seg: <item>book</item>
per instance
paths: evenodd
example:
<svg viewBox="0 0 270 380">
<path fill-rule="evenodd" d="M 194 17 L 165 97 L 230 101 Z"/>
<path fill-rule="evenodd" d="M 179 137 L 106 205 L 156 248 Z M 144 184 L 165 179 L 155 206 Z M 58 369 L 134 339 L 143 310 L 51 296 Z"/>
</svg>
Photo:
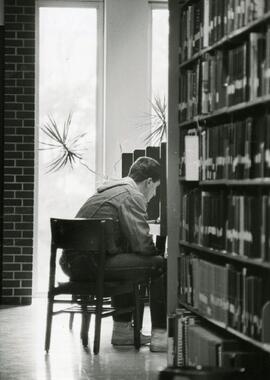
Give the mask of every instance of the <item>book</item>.
<svg viewBox="0 0 270 380">
<path fill-rule="evenodd" d="M 197 135 L 186 135 L 185 138 L 185 179 L 188 181 L 198 181 L 199 179 L 199 139 Z"/>
</svg>

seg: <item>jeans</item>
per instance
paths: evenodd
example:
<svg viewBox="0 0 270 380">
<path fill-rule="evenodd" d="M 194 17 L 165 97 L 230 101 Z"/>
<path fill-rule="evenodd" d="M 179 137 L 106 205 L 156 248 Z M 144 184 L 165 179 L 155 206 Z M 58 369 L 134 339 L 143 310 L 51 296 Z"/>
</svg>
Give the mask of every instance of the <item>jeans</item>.
<svg viewBox="0 0 270 380">
<path fill-rule="evenodd" d="M 166 328 L 166 260 L 160 256 L 145 256 L 137 254 L 132 254 L 119 254 L 110 258 L 106 261 L 105 272 L 105 279 L 112 280 L 136 280 L 144 282 L 149 281 L 150 303 L 150 309 L 152 328 Z M 125 294 L 127 295 L 116 296 L 112 298 L 112 303 L 115 308 L 126 307 L 132 305 L 132 294 Z M 116 315 L 113 320 L 118 321 L 127 322 L 131 320 L 131 313 Z"/>
<path fill-rule="evenodd" d="M 152 328 L 157 328 L 166 329 L 166 323 L 166 260 L 161 256 L 154 256 L 129 253 L 122 253 L 107 257 L 105 267 L 105 280 L 136 280 L 144 283 L 149 281 L 150 305 L 150 311 Z M 95 267 L 94 258 L 90 255 L 83 255 L 77 254 L 72 261 L 67 265 L 63 260 L 59 262 L 64 272 L 74 280 L 82 280 L 93 279 L 96 271 L 92 269 Z M 132 294 L 126 294 L 112 297 L 112 304 L 116 309 L 124 307 L 130 307 L 133 303 Z M 127 322 L 131 321 L 132 316 L 131 312 L 114 316 L 114 320 L 120 322 Z"/>
</svg>

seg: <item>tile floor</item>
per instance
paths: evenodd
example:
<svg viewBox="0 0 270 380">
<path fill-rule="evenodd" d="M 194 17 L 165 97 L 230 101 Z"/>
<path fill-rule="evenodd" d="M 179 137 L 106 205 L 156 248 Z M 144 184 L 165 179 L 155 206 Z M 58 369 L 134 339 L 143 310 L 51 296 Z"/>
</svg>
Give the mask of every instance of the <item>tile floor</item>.
<svg viewBox="0 0 270 380">
<path fill-rule="evenodd" d="M 68 327 L 68 315 L 63 314 L 54 317 L 53 322 L 50 353 L 46 355 L 43 348 L 44 344 L 46 309 L 46 301 L 35 299 L 32 306 L 9 307 L 1 306 L 0 311 L 0 380 L 7 380 L 110 380 L 158 380 L 158 374 L 160 370 L 166 367 L 167 362 L 166 353 L 151 353 L 148 346 L 144 346 L 138 352 L 132 347 L 113 347 L 110 343 L 112 324 L 111 318 L 103 319 L 102 326 L 100 355 L 93 355 L 92 350 L 92 336 L 93 322 L 90 327 L 89 349 L 84 349 L 81 344 L 79 336 L 80 322 L 80 316 L 76 315 L 74 321 L 74 327 L 71 333 Z M 148 333 L 150 328 L 149 317 L 149 310 L 146 309 L 144 320 L 144 331 Z"/>
</svg>

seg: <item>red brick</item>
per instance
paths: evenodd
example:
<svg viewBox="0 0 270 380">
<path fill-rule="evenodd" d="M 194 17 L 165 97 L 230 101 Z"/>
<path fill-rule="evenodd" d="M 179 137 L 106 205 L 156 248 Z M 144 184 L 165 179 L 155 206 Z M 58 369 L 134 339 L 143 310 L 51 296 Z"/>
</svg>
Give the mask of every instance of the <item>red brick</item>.
<svg viewBox="0 0 270 380">
<path fill-rule="evenodd" d="M 26 31 L 35 31 L 35 24 L 33 23 L 25 23 L 23 26 L 23 30 Z"/>
<path fill-rule="evenodd" d="M 15 279 L 32 279 L 32 273 L 30 272 L 26 272 L 26 271 L 24 272 L 15 272 Z"/>
<path fill-rule="evenodd" d="M 21 206 L 22 204 L 22 200 L 18 199 L 6 199 L 5 201 L 5 205 L 14 206 Z"/>
<path fill-rule="evenodd" d="M 20 264 L 14 263 L 10 264 L 3 264 L 3 270 L 6 271 L 10 271 L 14 272 L 20 270 Z M 15 274 L 15 279 L 16 277 L 16 272 Z M 18 276 L 17 278 L 19 278 Z"/>
<path fill-rule="evenodd" d="M 15 209 L 16 213 L 21 214 L 33 214 L 33 207 L 16 207 Z"/>
<path fill-rule="evenodd" d="M 35 12 L 35 7 L 31 6 L 29 7 L 25 6 L 23 9 L 24 14 L 33 14 L 34 16 Z"/>
<path fill-rule="evenodd" d="M 22 239 L 15 239 L 15 242 L 14 242 L 16 246 L 27 247 L 32 246 L 32 242 L 33 243 L 31 239 L 26 239 L 20 238 Z"/>
<path fill-rule="evenodd" d="M 23 92 L 25 94 L 30 95 L 34 95 L 35 90 L 34 89 L 33 87 L 24 87 Z"/>
<path fill-rule="evenodd" d="M 29 206 L 33 206 L 33 199 L 23 199 L 23 206 L 27 206 L 25 207 Z"/>
<path fill-rule="evenodd" d="M 6 263 L 10 263 L 14 262 L 14 256 L 12 255 L 3 255 L 3 262 Z"/>
<path fill-rule="evenodd" d="M 22 280 L 21 283 L 22 283 L 22 287 L 28 287 L 28 288 L 32 287 L 32 280 Z"/>
<path fill-rule="evenodd" d="M 16 257 L 15 255 L 15 262 L 18 263 L 25 263 L 32 262 L 33 258 L 32 256 L 21 255 L 17 255 Z"/>
<path fill-rule="evenodd" d="M 10 32 L 11 31 L 22 31 L 23 29 L 23 25 L 20 23 L 14 22 L 16 23 L 12 22 L 10 23 L 6 23 L 5 26 L 6 31 Z"/>
<path fill-rule="evenodd" d="M 23 61 L 23 57 L 19 55 L 7 55 L 6 57 L 6 61 L 10 63 L 22 63 Z"/>
<path fill-rule="evenodd" d="M 15 223 L 15 229 L 18 230 L 31 230 L 33 229 L 33 225 L 32 223 L 28 223 L 24 222 L 26 223 Z"/>
<path fill-rule="evenodd" d="M 13 294 L 13 289 L 2 289 L 2 292 L 3 296 L 12 296 Z M 6 303 L 5 301 L 4 303 Z"/>
<path fill-rule="evenodd" d="M 22 220 L 22 216 L 17 214 L 9 214 L 8 215 L 7 210 L 4 215 L 4 220 L 7 221 L 13 222 L 20 221 Z"/>
<path fill-rule="evenodd" d="M 6 38 L 5 41 L 6 46 L 10 46 L 19 47 L 23 46 L 23 40 L 15 39 L 10 39 Z"/>
<path fill-rule="evenodd" d="M 7 4 L 4 9 L 5 11 L 5 17 L 8 14 L 21 14 L 23 11 L 23 7 L 11 6 L 9 5 L 15 5 L 15 3 L 16 2 L 8 0 Z"/>
<path fill-rule="evenodd" d="M 5 237 L 8 238 L 20 238 L 22 235 L 21 231 L 17 231 L 16 230 L 12 231 L 5 231 Z"/>
<path fill-rule="evenodd" d="M 20 298 L 18 297 L 10 297 L 4 296 L 6 297 L 2 297 L 2 303 L 8 305 L 16 305 L 20 304 Z"/>
<path fill-rule="evenodd" d="M 30 297 L 20 297 L 20 304 L 23 305 L 31 305 L 32 301 L 32 298 Z"/>
<path fill-rule="evenodd" d="M 3 279 L 13 279 L 13 272 L 3 272 Z"/>
<path fill-rule="evenodd" d="M 32 232 L 33 228 L 32 227 L 32 230 L 30 231 L 23 231 L 23 233 L 22 237 L 25 238 L 33 238 L 33 230 Z"/>
<path fill-rule="evenodd" d="M 16 280 L 4 280 L 2 281 L 3 287 L 9 288 L 8 287 L 10 288 L 13 287 L 20 287 L 20 281 Z"/>
<path fill-rule="evenodd" d="M 4 247 L 3 251 L 4 255 L 7 254 L 16 255 L 21 253 L 21 249 L 18 247 Z"/>
<path fill-rule="evenodd" d="M 13 246 L 14 244 L 14 243 L 13 239 L 8 239 L 4 237 L 3 242 L 4 246 Z"/>
<path fill-rule="evenodd" d="M 22 254 L 25 255 L 32 255 L 32 246 L 30 247 L 23 247 L 22 250 Z"/>
<path fill-rule="evenodd" d="M 22 270 L 25 271 L 32 271 L 33 269 L 33 264 L 32 263 L 30 264 L 22 264 Z"/>
<path fill-rule="evenodd" d="M 17 21 L 23 23 L 33 23 L 33 24 L 35 23 L 35 19 L 34 19 L 33 15 L 28 15 L 18 14 L 17 17 Z M 25 53 L 21 53 L 19 54 L 23 54 Z M 22 13 L 21 11 L 20 13 Z"/>
<path fill-rule="evenodd" d="M 30 288 L 29 290 L 28 288 L 22 289 L 16 289 L 15 287 L 14 291 L 14 295 L 23 295 L 28 296 L 32 294 L 32 289 Z"/>
</svg>

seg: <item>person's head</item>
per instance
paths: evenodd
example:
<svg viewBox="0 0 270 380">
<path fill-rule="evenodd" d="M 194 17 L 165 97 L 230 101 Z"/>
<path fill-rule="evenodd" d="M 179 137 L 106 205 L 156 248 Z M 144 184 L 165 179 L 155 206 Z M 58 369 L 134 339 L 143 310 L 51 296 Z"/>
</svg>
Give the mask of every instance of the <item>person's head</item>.
<svg viewBox="0 0 270 380">
<path fill-rule="evenodd" d="M 160 177 L 161 171 L 160 164 L 155 160 L 149 157 L 140 157 L 134 162 L 130 168 L 128 175 L 130 177 L 134 180 L 138 187 L 140 191 L 145 197 L 148 203 L 155 195 L 157 187 L 160 185 Z"/>
</svg>

